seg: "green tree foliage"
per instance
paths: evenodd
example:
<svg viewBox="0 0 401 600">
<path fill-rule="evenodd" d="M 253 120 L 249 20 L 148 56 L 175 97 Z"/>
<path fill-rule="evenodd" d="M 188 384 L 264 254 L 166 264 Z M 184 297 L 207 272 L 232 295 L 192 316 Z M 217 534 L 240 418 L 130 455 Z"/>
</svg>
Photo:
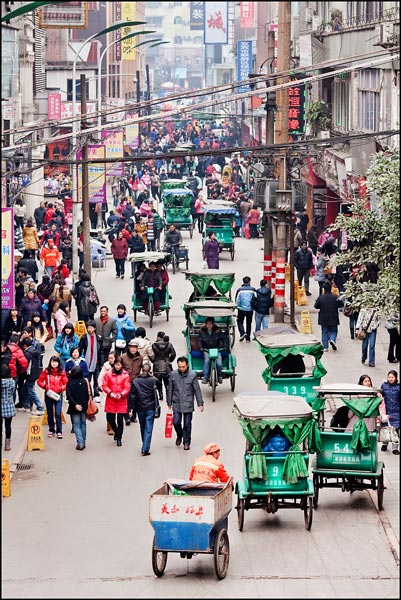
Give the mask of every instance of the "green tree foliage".
<svg viewBox="0 0 401 600">
<path fill-rule="evenodd" d="M 354 307 L 376 307 L 384 316 L 400 313 L 400 212 L 399 149 L 377 153 L 367 172 L 367 191 L 370 195 L 372 209 L 366 208 L 366 199 L 355 199 L 351 205 L 352 216 L 339 215 L 331 229 L 345 228 L 348 238 L 353 244 L 352 250 L 337 254 L 330 264 L 351 264 L 356 277 L 345 285 L 347 298 L 351 298 Z M 367 262 L 375 263 L 379 267 L 377 283 L 363 281 L 364 270 L 360 268 Z"/>
</svg>

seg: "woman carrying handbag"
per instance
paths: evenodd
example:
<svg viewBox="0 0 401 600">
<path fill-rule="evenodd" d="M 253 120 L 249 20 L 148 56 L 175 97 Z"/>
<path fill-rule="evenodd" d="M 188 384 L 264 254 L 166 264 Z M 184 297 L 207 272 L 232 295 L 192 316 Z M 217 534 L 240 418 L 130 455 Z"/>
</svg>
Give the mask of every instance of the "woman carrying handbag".
<svg viewBox="0 0 401 600">
<path fill-rule="evenodd" d="M 66 389 L 68 381 L 67 375 L 62 367 L 59 356 L 52 356 L 50 360 L 47 368 L 42 371 L 37 381 L 38 386 L 45 390 L 45 401 L 47 413 L 49 430 L 48 437 L 56 437 L 59 439 L 63 439 L 62 430 L 62 394 Z"/>
<path fill-rule="evenodd" d="M 74 366 L 71 370 L 69 379 L 66 390 L 67 399 L 69 403 L 67 413 L 70 414 L 74 432 L 76 437 L 76 449 L 80 451 L 84 450 L 86 446 L 86 422 L 87 418 L 86 413 L 91 395 L 90 385 L 87 379 L 84 378 L 83 371 L 80 366 Z"/>
</svg>

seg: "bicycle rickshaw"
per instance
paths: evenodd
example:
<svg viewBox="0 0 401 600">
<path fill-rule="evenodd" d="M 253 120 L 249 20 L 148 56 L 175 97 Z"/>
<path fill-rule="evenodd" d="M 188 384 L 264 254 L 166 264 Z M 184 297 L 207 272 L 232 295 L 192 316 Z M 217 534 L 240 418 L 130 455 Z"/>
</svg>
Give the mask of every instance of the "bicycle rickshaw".
<svg viewBox="0 0 401 600">
<path fill-rule="evenodd" d="M 207 317 L 214 317 L 216 323 L 227 337 L 227 346 L 221 351 L 222 361 L 222 370 L 221 375 L 222 379 L 230 379 L 231 392 L 235 390 L 236 364 L 236 358 L 231 352 L 229 331 L 235 316 L 236 304 L 232 302 L 222 302 L 210 300 L 195 302 L 188 302 L 184 304 L 183 309 L 186 315 L 187 328 L 183 331 L 186 341 L 187 351 L 187 355 L 189 363 L 189 368 L 196 372 L 197 378 L 203 378 L 204 357 L 203 352 L 199 347 L 199 335 L 201 328 L 204 324 Z M 216 349 L 209 350 L 210 362 L 210 369 L 208 382 L 212 389 L 212 400 L 215 401 L 216 391 L 218 384 L 217 367 L 216 363 L 219 351 Z"/>
<path fill-rule="evenodd" d="M 375 394 L 380 390 L 355 384 L 339 383 L 315 387 L 316 398 L 311 406 L 320 414 L 318 419 L 322 449 L 317 455 L 312 466 L 313 479 L 315 492 L 314 507 L 318 508 L 319 496 L 319 490 L 326 487 L 339 488 L 344 492 L 351 492 L 373 489 L 377 494 L 377 502 L 379 510 L 383 510 L 384 480 L 384 463 L 378 460 L 378 438 L 376 425 L 370 432 L 364 419 L 371 419 L 375 422 L 376 418 L 379 414 L 379 406 L 382 399 Z M 325 427 L 325 408 L 336 408 L 336 399 L 349 408 L 356 416 L 354 423 L 344 429 L 336 427 Z"/>
<path fill-rule="evenodd" d="M 313 501 L 314 489 L 312 480 L 308 478 L 309 454 L 314 452 L 318 443 L 316 436 L 317 425 L 312 409 L 303 398 L 276 391 L 269 391 L 265 394 L 245 393 L 234 398 L 233 412 L 241 426 L 246 442 L 246 446 L 243 464 L 243 479 L 236 482 L 238 529 L 242 531 L 244 523 L 244 514 L 246 510 L 260 508 L 272 515 L 280 509 L 298 508 L 303 512 L 305 528 L 311 530 L 313 515 Z"/>
<path fill-rule="evenodd" d="M 181 179 L 166 179 L 168 180 L 161 181 L 161 193 L 162 193 L 167 190 L 184 189 L 186 189 L 186 180 Z"/>
<path fill-rule="evenodd" d="M 204 218 L 205 230 L 202 239 L 203 246 L 209 234 L 214 231 L 221 250 L 228 250 L 231 256 L 231 260 L 234 260 L 235 250 L 233 223 L 236 211 L 236 206 L 230 201 L 217 200 L 215 201 L 205 201 L 204 206 Z"/>
<path fill-rule="evenodd" d="M 163 215 L 165 223 L 165 232 L 173 224 L 181 231 L 189 231 L 191 239 L 193 236 L 193 231 L 194 227 L 192 213 L 191 215 L 193 201 L 194 197 L 193 192 L 189 189 L 183 189 L 181 185 L 181 189 L 168 189 L 163 192 L 161 196 L 163 204 Z"/>
<path fill-rule="evenodd" d="M 271 325 L 268 330 L 262 330 L 256 333 L 254 337 L 260 351 L 265 357 L 267 364 L 262 376 L 267 385 L 269 390 L 275 390 L 304 397 L 310 405 L 317 394 L 313 388 L 320 385 L 321 379 L 327 372 L 321 361 L 324 350 L 320 340 L 310 334 L 302 334 L 296 331 L 286 324 Z"/>
<path fill-rule="evenodd" d="M 128 256 L 128 260 L 134 262 L 136 266 L 134 280 L 133 278 L 134 286 L 132 297 L 132 306 L 135 323 L 137 318 L 137 312 L 141 312 L 149 316 L 149 326 L 152 328 L 155 315 L 155 309 L 154 298 L 155 292 L 154 288 L 149 287 L 147 288 L 148 300 L 148 305 L 146 309 L 143 308 L 142 301 L 142 292 L 138 283 L 137 276 L 137 266 L 140 264 L 144 264 L 147 268 L 150 262 L 164 261 L 166 267 L 172 259 L 172 255 L 164 252 L 158 252 L 147 251 L 139 253 L 133 253 Z M 164 298 L 161 296 L 160 312 L 166 311 L 166 320 L 169 321 L 169 313 L 170 309 L 169 302 L 169 297 L 168 284 L 165 289 Z"/>
<path fill-rule="evenodd" d="M 162 251 L 171 254 L 172 258 L 171 259 L 173 274 L 175 274 L 177 268 L 180 263 L 185 263 L 185 268 L 188 269 L 189 263 L 189 250 L 187 246 L 180 244 L 178 247 L 179 252 L 178 253 L 178 261 L 172 247 L 165 245 L 163 246 Z"/>
<path fill-rule="evenodd" d="M 200 553 L 213 554 L 215 571 L 218 579 L 225 579 L 228 570 L 230 550 L 227 530 L 228 526 L 228 517 L 232 507 L 232 485 L 231 480 L 225 484 L 217 484 L 194 481 L 176 481 L 172 480 L 167 482 L 150 496 L 149 511 L 149 519 L 154 531 L 154 536 L 152 548 L 152 567 L 156 576 L 161 577 L 164 573 L 169 552 L 179 553 L 182 558 L 189 558 Z"/>
<path fill-rule="evenodd" d="M 232 303 L 231 290 L 235 281 L 235 273 L 231 272 L 225 272 L 215 269 L 203 269 L 199 271 L 184 271 L 185 278 L 190 281 L 193 287 L 193 291 L 189 297 L 188 302 L 198 302 L 208 300 Z M 228 327 L 231 348 L 235 343 L 236 322 L 235 315 L 231 316 L 227 324 L 225 317 L 221 318 L 215 315 L 215 320 L 216 324 L 224 328 Z M 195 324 L 204 324 L 205 318 L 200 316 L 196 312 L 192 314 Z"/>
</svg>

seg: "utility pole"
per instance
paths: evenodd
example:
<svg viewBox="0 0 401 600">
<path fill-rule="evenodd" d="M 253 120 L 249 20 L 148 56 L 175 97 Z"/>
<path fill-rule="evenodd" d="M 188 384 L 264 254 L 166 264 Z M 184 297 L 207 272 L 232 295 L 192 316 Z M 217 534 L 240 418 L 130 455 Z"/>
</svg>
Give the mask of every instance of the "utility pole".
<svg viewBox="0 0 401 600">
<path fill-rule="evenodd" d="M 275 169 L 279 182 L 279 189 L 276 193 L 276 208 L 278 217 L 277 228 L 275 301 L 274 306 L 275 323 L 284 323 L 285 289 L 285 268 L 287 244 L 287 214 L 291 209 L 291 190 L 287 190 L 286 152 L 282 151 L 277 157 L 275 164 Z M 278 72 L 289 71 L 290 63 L 291 17 L 291 1 L 279 2 L 278 35 L 278 53 L 277 62 Z M 279 89 L 276 91 L 277 105 L 276 132 L 276 143 L 286 143 L 288 139 L 288 89 Z M 287 82 L 287 77 L 278 77 L 277 84 Z"/>
<path fill-rule="evenodd" d="M 84 264 L 84 268 L 87 274 L 91 277 L 91 264 L 90 241 L 90 229 L 89 206 L 89 188 L 88 165 L 88 150 L 87 141 L 85 138 L 82 147 L 82 207 L 83 229 L 83 242 Z M 87 106 L 86 83 L 85 73 L 80 75 L 81 99 L 81 133 L 87 126 Z M 77 249 L 73 249 L 74 253 Z"/>
</svg>

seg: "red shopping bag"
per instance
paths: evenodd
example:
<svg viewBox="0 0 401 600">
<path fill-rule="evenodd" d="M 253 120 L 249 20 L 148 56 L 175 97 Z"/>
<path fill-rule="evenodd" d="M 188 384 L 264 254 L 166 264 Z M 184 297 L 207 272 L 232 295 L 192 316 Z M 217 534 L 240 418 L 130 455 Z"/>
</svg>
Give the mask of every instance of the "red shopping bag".
<svg viewBox="0 0 401 600">
<path fill-rule="evenodd" d="M 172 413 L 168 412 L 167 414 L 166 412 L 165 432 L 165 438 L 170 438 L 172 437 L 173 423 L 173 417 Z"/>
</svg>

